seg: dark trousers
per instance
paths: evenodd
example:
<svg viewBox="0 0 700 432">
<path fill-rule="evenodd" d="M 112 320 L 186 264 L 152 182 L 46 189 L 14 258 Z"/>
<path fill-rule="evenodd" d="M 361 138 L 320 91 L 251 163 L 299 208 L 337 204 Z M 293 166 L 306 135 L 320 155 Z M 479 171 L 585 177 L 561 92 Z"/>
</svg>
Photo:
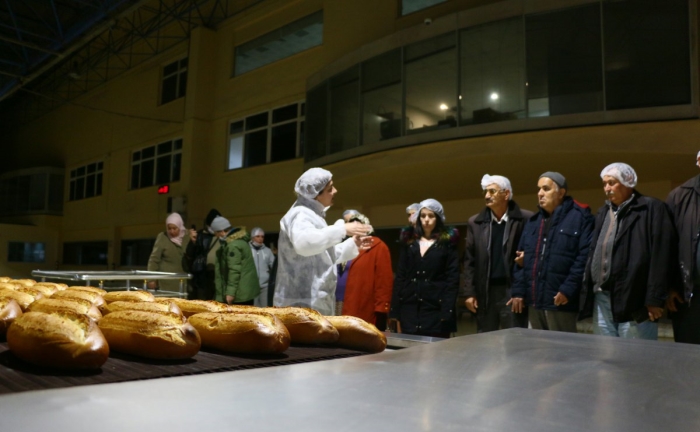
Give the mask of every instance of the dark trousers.
<svg viewBox="0 0 700 432">
<path fill-rule="evenodd" d="M 194 274 L 191 283 L 191 290 L 188 297 L 191 300 L 197 299 L 202 300 L 213 300 L 215 295 L 215 275 L 214 270 L 207 270 L 198 274 Z"/>
<path fill-rule="evenodd" d="M 676 303 L 678 312 L 669 314 L 672 321 L 675 342 L 695 344 L 700 344 L 700 290 L 695 290 L 689 307 L 687 302 L 680 304 Z"/>
<path fill-rule="evenodd" d="M 491 284 L 489 288 L 489 300 L 487 305 L 478 304 L 477 315 L 477 332 L 480 333 L 510 328 L 528 328 L 528 317 L 527 308 L 521 313 L 512 313 L 510 305 L 506 306 L 506 304 L 510 299 L 510 290 L 506 284 Z"/>
</svg>

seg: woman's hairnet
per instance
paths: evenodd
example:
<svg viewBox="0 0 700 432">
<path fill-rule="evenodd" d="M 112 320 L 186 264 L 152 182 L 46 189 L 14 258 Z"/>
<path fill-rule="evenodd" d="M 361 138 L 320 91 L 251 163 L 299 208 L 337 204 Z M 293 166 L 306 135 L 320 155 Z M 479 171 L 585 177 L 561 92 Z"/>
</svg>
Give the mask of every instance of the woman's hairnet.
<svg viewBox="0 0 700 432">
<path fill-rule="evenodd" d="M 258 235 L 264 235 L 265 233 L 263 229 L 259 227 L 256 227 L 252 229 L 251 233 L 251 237 L 254 237 Z"/>
<path fill-rule="evenodd" d="M 342 214 L 343 219 L 344 218 L 349 215 L 353 215 L 353 216 L 362 214 L 360 212 L 354 209 L 347 209 L 349 210 L 345 210 Z"/>
<path fill-rule="evenodd" d="M 611 176 L 615 178 L 622 184 L 627 187 L 632 188 L 636 187 L 637 181 L 637 175 L 633 168 L 629 165 L 624 163 L 613 163 L 605 167 L 602 171 L 600 175 L 601 179 L 605 176 Z"/>
<path fill-rule="evenodd" d="M 509 179 L 503 176 L 497 175 L 493 175 L 485 174 L 481 180 L 481 186 L 484 191 L 489 185 L 494 184 L 498 185 L 502 190 L 506 190 L 510 191 L 509 200 L 513 198 L 513 191 Z"/>
<path fill-rule="evenodd" d="M 434 199 L 427 199 L 422 201 L 419 205 L 419 209 L 425 208 L 432 211 L 439 216 L 443 223 L 445 221 L 445 217 L 444 210 L 440 202 Z"/>
<path fill-rule="evenodd" d="M 332 178 L 332 174 L 327 170 L 320 168 L 311 168 L 300 176 L 295 185 L 294 189 L 296 194 L 311 200 L 315 199 L 323 190 L 328 183 Z"/>
<path fill-rule="evenodd" d="M 418 212 L 420 208 L 420 204 L 418 203 L 413 203 L 406 208 L 406 212 L 407 214 L 411 214 L 411 212 Z"/>
</svg>

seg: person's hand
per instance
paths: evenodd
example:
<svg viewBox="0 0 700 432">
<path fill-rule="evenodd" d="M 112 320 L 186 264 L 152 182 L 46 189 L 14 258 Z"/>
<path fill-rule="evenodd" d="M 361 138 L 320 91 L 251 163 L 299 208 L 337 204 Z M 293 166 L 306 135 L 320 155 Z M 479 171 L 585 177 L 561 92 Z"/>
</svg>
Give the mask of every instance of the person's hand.
<svg viewBox="0 0 700 432">
<path fill-rule="evenodd" d="M 156 281 L 149 281 L 147 284 L 147 288 L 153 290 L 157 290 L 158 288 L 158 282 Z"/>
<path fill-rule="evenodd" d="M 663 308 L 654 306 L 646 306 L 646 307 L 648 311 L 649 321 L 655 321 L 662 317 L 663 312 Z"/>
<path fill-rule="evenodd" d="M 516 251 L 516 257 L 514 260 L 514 261 L 519 267 L 523 267 L 524 263 L 524 251 Z"/>
<path fill-rule="evenodd" d="M 510 305 L 511 307 L 512 312 L 517 313 L 522 313 L 524 308 L 524 302 L 523 298 L 516 297 L 512 297 L 506 304 L 506 306 Z"/>
<path fill-rule="evenodd" d="M 355 236 L 366 236 L 373 231 L 372 225 L 366 225 L 356 221 L 354 222 L 345 223 L 346 234 L 348 237 Z"/>
<path fill-rule="evenodd" d="M 354 235 L 353 238 L 358 249 L 361 251 L 369 250 L 370 249 L 373 242 L 373 240 L 371 236 L 364 236 Z"/>
<path fill-rule="evenodd" d="M 232 304 L 235 299 L 234 296 L 228 295 L 226 295 L 226 303 L 230 305 Z"/>
<path fill-rule="evenodd" d="M 189 232 L 189 237 L 191 242 L 196 242 L 197 238 L 197 231 L 194 229 L 190 229 Z"/>
<path fill-rule="evenodd" d="M 671 312 L 677 312 L 676 301 L 680 303 L 684 303 L 684 300 L 679 293 L 675 291 L 671 291 L 671 292 L 666 302 L 666 308 Z"/>
<path fill-rule="evenodd" d="M 469 311 L 475 314 L 477 313 L 478 303 L 476 297 L 471 296 L 473 297 L 468 297 L 465 301 L 465 305 Z"/>
<path fill-rule="evenodd" d="M 565 295 L 560 292 L 558 292 L 554 297 L 554 305 L 557 306 L 565 305 L 568 303 L 568 299 Z"/>
</svg>

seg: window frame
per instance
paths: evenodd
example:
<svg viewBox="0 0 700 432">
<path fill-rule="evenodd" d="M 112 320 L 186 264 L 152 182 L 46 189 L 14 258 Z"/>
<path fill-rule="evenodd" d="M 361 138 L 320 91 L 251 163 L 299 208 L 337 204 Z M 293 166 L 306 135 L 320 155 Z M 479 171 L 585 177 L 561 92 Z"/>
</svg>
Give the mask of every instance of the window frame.
<svg viewBox="0 0 700 432">
<path fill-rule="evenodd" d="M 182 136 L 165 141 L 161 141 L 157 143 L 140 147 L 131 151 L 129 165 L 130 169 L 128 179 L 128 190 L 131 191 L 143 189 L 181 181 L 182 175 L 182 158 L 184 143 Z M 143 186 L 133 187 L 133 172 L 135 164 L 141 166 L 145 159 L 147 161 L 153 160 L 154 164 L 153 173 L 153 183 L 148 186 Z M 157 183 L 157 162 L 158 158 L 165 155 L 171 155 L 170 177 L 167 183 Z M 173 180 L 174 156 L 180 153 L 180 171 L 178 180 Z M 154 153 L 152 157 L 143 158 L 140 154 L 138 161 L 134 161 L 134 154 L 153 147 Z M 171 143 L 171 151 L 168 153 L 159 154 L 157 150 L 160 145 Z M 180 140 L 180 145 L 179 149 L 175 149 L 175 143 Z M 139 186 L 141 183 L 141 172 L 139 168 Z"/>
<path fill-rule="evenodd" d="M 186 83 L 189 67 L 189 60 L 188 56 L 184 56 L 160 66 L 159 94 L 158 95 L 159 106 L 165 105 L 169 103 L 182 98 L 186 96 L 187 90 L 187 83 Z M 163 100 L 164 95 L 163 93 L 165 80 L 174 76 L 176 76 L 176 84 L 175 89 L 176 93 L 174 98 L 166 101 Z M 165 73 L 165 69 L 173 64 L 177 64 L 177 69 L 173 72 L 167 75 Z M 186 74 L 185 81 L 185 86 L 183 94 L 178 94 L 180 93 L 182 74 Z M 180 64 L 184 59 L 188 62 L 183 68 Z"/>
<path fill-rule="evenodd" d="M 67 199 L 69 202 L 73 202 L 100 197 L 103 195 L 105 175 L 104 174 L 104 159 L 100 159 L 89 163 L 78 166 L 68 170 L 68 194 Z M 85 180 L 83 186 L 83 194 L 82 198 L 74 198 L 73 187 L 74 181 L 76 184 L 79 178 L 83 178 Z M 95 194 L 89 197 L 86 195 L 87 187 L 87 177 L 94 174 L 95 178 L 95 186 L 94 184 Z M 88 167 L 94 164 L 95 165 L 95 169 L 94 173 L 88 173 Z M 100 190 L 98 195 L 97 191 L 98 177 L 101 176 Z M 78 176 L 78 172 L 82 167 L 84 170 L 84 174 Z"/>
</svg>

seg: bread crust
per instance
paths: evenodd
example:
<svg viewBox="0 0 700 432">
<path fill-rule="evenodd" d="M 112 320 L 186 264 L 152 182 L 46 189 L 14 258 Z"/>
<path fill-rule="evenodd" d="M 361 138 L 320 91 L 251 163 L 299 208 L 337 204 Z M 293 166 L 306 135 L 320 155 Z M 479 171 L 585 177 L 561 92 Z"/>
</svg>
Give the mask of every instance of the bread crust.
<svg viewBox="0 0 700 432">
<path fill-rule="evenodd" d="M 105 290 L 100 288 L 89 286 L 66 286 L 66 289 L 69 289 L 83 291 L 87 291 L 99 294 L 99 295 L 103 296 L 108 292 Z"/>
<path fill-rule="evenodd" d="M 183 314 L 179 307 L 173 302 L 162 303 L 160 302 L 142 302 L 120 301 L 115 301 L 104 306 L 105 314 L 125 310 L 135 310 L 168 313 L 173 313 L 183 317 Z"/>
<path fill-rule="evenodd" d="M 196 355 L 201 346 L 201 339 L 195 328 L 182 317 L 176 314 L 144 311 L 125 310 L 110 313 L 104 316 L 99 322 L 99 326 L 113 351 L 154 359 L 185 359 Z"/>
<path fill-rule="evenodd" d="M 231 309 L 228 305 L 212 300 L 190 300 L 175 298 L 157 298 L 156 301 L 161 303 L 166 302 L 171 302 L 176 304 L 181 310 L 185 317 L 189 317 L 195 314 L 207 312 L 225 312 Z"/>
<path fill-rule="evenodd" d="M 59 291 L 64 290 L 68 287 L 67 286 L 66 284 L 47 282 L 38 282 L 38 283 L 34 285 L 34 287 L 39 286 L 47 286 L 55 288 L 55 291 Z"/>
<path fill-rule="evenodd" d="M 104 298 L 99 294 L 92 292 L 79 290 L 67 289 L 66 290 L 57 292 L 52 295 L 51 298 L 76 298 L 90 301 L 94 305 L 101 310 L 105 303 Z"/>
<path fill-rule="evenodd" d="M 49 297 L 59 290 L 56 287 L 48 285 L 40 284 L 36 284 L 29 287 L 27 287 L 33 290 L 41 292 L 45 297 Z"/>
<path fill-rule="evenodd" d="M 5 336 L 9 327 L 15 319 L 22 315 L 22 310 L 18 303 L 14 299 L 10 298 L 0 298 L 0 336 Z"/>
<path fill-rule="evenodd" d="M 334 343 L 338 340 L 339 334 L 335 328 L 326 318 L 316 311 L 308 308 L 290 307 L 277 308 L 273 307 L 271 308 L 262 308 L 261 310 L 272 314 L 279 318 L 288 330 L 291 337 L 292 343 L 307 344 L 327 344 Z M 236 311 L 236 306 L 231 308 Z"/>
<path fill-rule="evenodd" d="M 384 351 L 387 343 L 386 336 L 373 325 L 368 323 L 361 318 L 350 316 L 326 316 L 327 320 L 338 330 L 339 334 L 338 340 L 336 344 L 343 347 L 372 353 L 376 353 Z"/>
<path fill-rule="evenodd" d="M 139 290 L 135 290 L 133 291 L 116 291 L 108 292 L 102 296 L 107 303 L 109 303 L 116 301 L 122 301 L 153 302 L 155 299 L 154 295 L 147 291 Z"/>
<path fill-rule="evenodd" d="M 30 287 L 36 284 L 37 283 L 35 280 L 31 279 L 13 279 L 9 282 L 16 283 L 17 283 L 27 287 Z"/>
<path fill-rule="evenodd" d="M 85 315 L 66 310 L 47 312 L 28 312 L 14 320 L 7 333 L 8 348 L 18 357 L 28 362 L 38 366 L 63 369 L 98 369 L 106 362 L 109 355 L 109 346 L 96 323 Z"/>
<path fill-rule="evenodd" d="M 233 353 L 256 354 L 271 354 L 284 352 L 289 346 L 291 339 L 287 329 L 278 318 L 269 313 L 259 311 L 247 313 L 224 313 L 208 312 L 196 314 L 190 317 L 188 321 L 196 328 L 202 339 L 202 347 Z"/>
<path fill-rule="evenodd" d="M 21 308 L 24 313 L 30 304 L 34 302 L 37 298 L 41 298 L 43 297 L 40 293 L 36 292 L 27 292 L 24 288 L 12 289 L 4 288 L 0 288 L 0 298 L 11 298 L 15 300 Z"/>
<path fill-rule="evenodd" d="M 96 321 L 98 321 L 102 318 L 102 314 L 96 306 L 88 300 L 77 298 L 42 298 L 29 305 L 28 311 L 33 312 L 43 312 L 48 313 L 55 310 L 62 310 L 66 309 L 80 314 L 84 314 Z"/>
<path fill-rule="evenodd" d="M 1 276 L 0 279 L 0 283 L 4 283 L 9 282 L 13 278 L 5 276 Z"/>
</svg>

